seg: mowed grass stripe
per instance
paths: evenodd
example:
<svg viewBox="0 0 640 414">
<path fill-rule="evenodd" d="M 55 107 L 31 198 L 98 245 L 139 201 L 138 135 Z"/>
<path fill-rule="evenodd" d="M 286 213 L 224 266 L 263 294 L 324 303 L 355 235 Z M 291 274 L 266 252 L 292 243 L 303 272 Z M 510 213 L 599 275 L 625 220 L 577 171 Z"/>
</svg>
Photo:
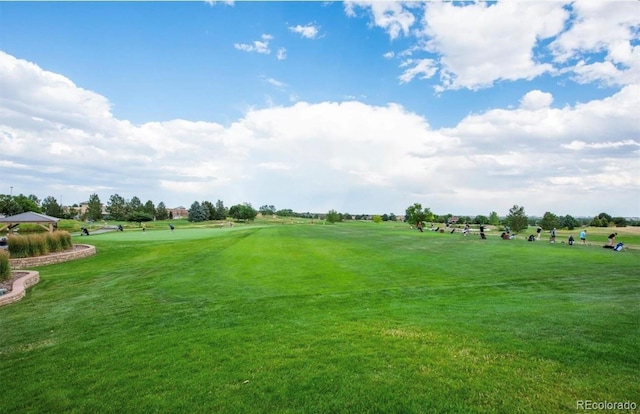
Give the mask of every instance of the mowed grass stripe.
<svg viewBox="0 0 640 414">
<path fill-rule="evenodd" d="M 42 268 L 42 280 L 21 303 L 0 309 L 0 319 L 6 328 L 0 340 L 0 374 L 22 398 L 9 400 L 0 411 L 117 412 L 564 412 L 575 409 L 575 399 L 633 399 L 637 394 L 639 289 L 635 279 L 637 252 L 612 253 L 589 247 L 571 250 L 566 246 L 471 239 L 455 235 L 411 232 L 396 227 L 355 224 L 334 226 L 286 225 L 258 228 L 189 230 L 170 240 L 169 232 L 102 235 L 93 239 L 100 254 L 87 260 Z"/>
</svg>

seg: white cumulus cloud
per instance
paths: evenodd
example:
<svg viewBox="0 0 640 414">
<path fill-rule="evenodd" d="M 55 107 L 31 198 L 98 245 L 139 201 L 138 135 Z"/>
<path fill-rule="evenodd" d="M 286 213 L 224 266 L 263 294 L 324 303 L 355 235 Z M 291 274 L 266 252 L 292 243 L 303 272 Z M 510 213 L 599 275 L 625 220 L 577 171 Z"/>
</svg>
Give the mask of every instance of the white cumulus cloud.
<svg viewBox="0 0 640 414">
<path fill-rule="evenodd" d="M 416 20 L 415 16 L 408 10 L 404 7 L 403 2 L 391 1 L 345 1 L 345 11 L 348 16 L 352 17 L 356 17 L 356 9 L 361 8 L 370 11 L 373 19 L 373 24 L 384 29 L 392 39 L 396 39 L 401 35 L 408 35 L 411 27 Z"/>
<path fill-rule="evenodd" d="M 392 41 L 403 35 L 413 40 L 413 44 L 400 53 L 388 52 L 384 57 L 402 56 L 420 60 L 421 53 L 436 62 L 440 81 L 435 87 L 436 91 L 463 89 L 475 90 L 490 87 L 500 81 L 530 80 L 545 74 L 572 74 L 574 81 L 584 84 L 594 83 L 612 87 L 638 83 L 640 78 L 640 36 L 638 30 L 640 26 L 640 1 L 600 1 L 579 0 L 575 1 L 531 2 L 512 1 L 490 2 L 432 2 L 420 3 L 397 1 L 388 2 L 360 1 L 345 1 L 345 13 L 350 17 L 358 17 L 359 11 L 370 18 L 371 26 L 386 31 Z M 400 78 L 401 83 L 416 79 L 404 68 Z M 429 79 L 433 76 L 424 76 L 419 79 Z"/>
<path fill-rule="evenodd" d="M 178 119 L 136 125 L 112 115 L 108 98 L 78 87 L 69 79 L 2 52 L 0 60 L 0 113 L 0 175 L 18 191 L 41 196 L 65 194 L 63 199 L 78 203 L 96 191 L 104 202 L 116 192 L 124 196 L 165 202 L 169 206 L 188 205 L 194 200 L 224 200 L 227 205 L 243 202 L 266 203 L 299 211 L 327 212 L 330 208 L 355 213 L 401 212 L 416 201 L 439 213 L 476 214 L 507 210 L 514 204 L 525 205 L 529 214 L 541 214 L 546 211 L 578 215 L 612 210 L 621 215 L 637 215 L 639 209 L 637 195 L 640 188 L 640 126 L 637 121 L 637 109 L 640 105 L 640 85 L 629 85 L 608 97 L 554 109 L 551 94 L 537 90 L 524 94 L 517 109 L 493 109 L 469 115 L 451 128 L 433 129 L 425 118 L 397 104 L 369 105 L 355 101 L 297 102 L 284 106 L 251 109 L 227 125 Z"/>
</svg>

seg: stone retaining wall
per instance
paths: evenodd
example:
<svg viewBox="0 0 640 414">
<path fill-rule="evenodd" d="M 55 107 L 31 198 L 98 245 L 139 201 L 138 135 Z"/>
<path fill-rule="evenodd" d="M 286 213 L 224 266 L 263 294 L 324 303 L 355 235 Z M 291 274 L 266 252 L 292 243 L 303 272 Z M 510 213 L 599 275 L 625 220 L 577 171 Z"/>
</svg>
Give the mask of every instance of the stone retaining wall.
<svg viewBox="0 0 640 414">
<path fill-rule="evenodd" d="M 44 256 L 10 259 L 10 267 L 13 269 L 22 269 L 65 262 L 68 261 L 86 257 L 96 254 L 96 250 L 95 246 L 83 244 L 74 244 L 74 249 L 69 251 L 49 254 Z"/>
<path fill-rule="evenodd" d="M 3 295 L 0 295 L 0 306 L 6 305 L 18 301 L 26 295 L 26 289 L 31 286 L 39 282 L 39 272 L 35 271 L 25 271 L 26 275 L 14 281 L 12 287 L 12 291 Z"/>
</svg>

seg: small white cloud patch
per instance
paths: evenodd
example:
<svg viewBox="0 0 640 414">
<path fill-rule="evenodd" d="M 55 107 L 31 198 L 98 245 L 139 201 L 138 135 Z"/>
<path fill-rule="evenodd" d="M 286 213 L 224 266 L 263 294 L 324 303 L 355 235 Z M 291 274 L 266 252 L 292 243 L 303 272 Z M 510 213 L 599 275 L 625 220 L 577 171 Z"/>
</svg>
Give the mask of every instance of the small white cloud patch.
<svg viewBox="0 0 640 414">
<path fill-rule="evenodd" d="M 239 43 L 235 43 L 234 46 L 236 49 L 248 52 L 254 52 L 262 54 L 269 54 L 272 52 L 269 48 L 269 41 L 274 37 L 264 33 L 261 37 L 262 40 L 257 40 L 250 44 Z"/>
<path fill-rule="evenodd" d="M 524 95 L 520 102 L 520 108 L 528 110 L 536 110 L 550 107 L 553 101 L 553 97 L 551 93 L 543 92 L 539 90 L 533 90 Z"/>
<path fill-rule="evenodd" d="M 292 32 L 299 34 L 303 37 L 309 39 L 314 39 L 318 37 L 319 33 L 319 27 L 312 24 L 305 25 L 301 25 L 291 26 L 287 28 Z"/>
</svg>

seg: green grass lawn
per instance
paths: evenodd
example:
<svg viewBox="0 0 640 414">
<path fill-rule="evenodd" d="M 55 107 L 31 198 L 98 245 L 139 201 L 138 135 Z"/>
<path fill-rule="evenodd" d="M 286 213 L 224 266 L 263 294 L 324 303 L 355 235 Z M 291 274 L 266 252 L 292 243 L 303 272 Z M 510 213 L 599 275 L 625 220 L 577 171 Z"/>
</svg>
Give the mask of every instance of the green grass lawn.
<svg viewBox="0 0 640 414">
<path fill-rule="evenodd" d="M 596 244 L 589 246 L 499 240 L 494 231 L 485 242 L 476 237 L 412 231 L 400 223 L 343 223 L 335 225 L 249 225 L 230 228 L 185 228 L 111 233 L 73 239 L 96 245 L 99 254 L 87 259 L 39 268 L 41 280 L 20 302 L 0 308 L 0 413 L 46 412 L 109 413 L 187 412 L 192 413 L 555 413 L 578 412 L 576 401 L 631 401 L 640 406 L 640 251 L 629 248 L 617 253 Z"/>
</svg>

